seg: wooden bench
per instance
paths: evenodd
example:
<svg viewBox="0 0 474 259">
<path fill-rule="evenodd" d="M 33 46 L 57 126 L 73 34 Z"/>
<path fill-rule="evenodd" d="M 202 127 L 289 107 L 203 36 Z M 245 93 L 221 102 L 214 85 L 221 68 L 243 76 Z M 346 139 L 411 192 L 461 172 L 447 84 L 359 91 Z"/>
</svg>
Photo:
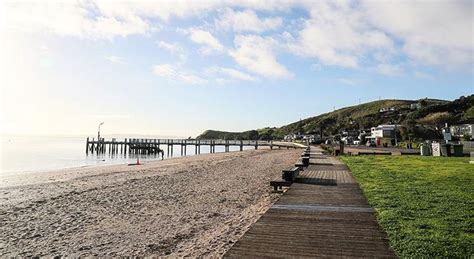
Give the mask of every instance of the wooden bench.
<svg viewBox="0 0 474 259">
<path fill-rule="evenodd" d="M 292 183 L 292 182 L 281 180 L 277 180 L 279 181 L 271 181 L 270 184 L 274 189 L 274 191 L 278 191 L 283 189 L 281 188 L 284 186 L 286 186 L 286 187 L 291 185 Z"/>
<path fill-rule="evenodd" d="M 305 157 L 301 157 L 302 162 L 304 166 L 304 167 L 308 167 L 309 165 L 309 158 L 311 157 L 307 156 L 303 156 Z"/>
<path fill-rule="evenodd" d="M 282 179 L 284 180 L 271 181 L 270 184 L 274 189 L 274 191 L 276 191 L 281 190 L 283 186 L 290 186 L 295 180 L 298 175 L 299 175 L 300 169 L 299 167 L 293 167 L 282 171 Z"/>
<path fill-rule="evenodd" d="M 302 159 L 300 159 L 295 163 L 295 167 L 298 167 L 300 170 L 301 172 L 304 168 L 304 165 L 302 161 Z"/>
<path fill-rule="evenodd" d="M 298 167 L 293 167 L 282 171 L 282 179 L 286 181 L 293 182 L 299 174 L 300 170 L 300 168 Z"/>
</svg>

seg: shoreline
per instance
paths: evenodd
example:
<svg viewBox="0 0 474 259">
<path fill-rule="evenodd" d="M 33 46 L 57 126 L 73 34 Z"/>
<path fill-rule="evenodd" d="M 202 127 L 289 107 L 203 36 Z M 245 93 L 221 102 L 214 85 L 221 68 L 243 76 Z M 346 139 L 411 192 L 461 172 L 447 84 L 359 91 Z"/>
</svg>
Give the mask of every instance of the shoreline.
<svg viewBox="0 0 474 259">
<path fill-rule="evenodd" d="M 41 183 L 39 179 L 46 178 L 46 175 L 59 175 L 65 173 L 69 173 L 72 171 L 89 171 L 95 169 L 100 169 L 106 167 L 115 167 L 128 166 L 128 163 L 123 163 L 123 160 L 118 163 L 112 163 L 89 165 L 75 166 L 53 169 L 40 169 L 36 170 L 22 171 L 3 173 L 0 174 L 0 188 L 12 187 L 22 185 Z M 200 154 L 191 154 L 184 156 L 180 156 L 168 157 L 162 160 L 161 158 L 152 159 L 144 157 L 145 158 L 140 158 L 141 165 L 144 165 L 152 163 L 153 164 L 160 162 L 193 157 L 199 156 L 214 155 L 211 153 L 204 153 Z M 255 151 L 252 149 L 247 150 L 239 151 L 219 152 L 214 153 L 216 154 L 230 153 L 241 152 L 246 152 Z M 17 179 L 19 176 L 28 178 L 26 180 L 22 179 L 22 180 Z M 261 148 L 258 150 L 270 150 L 267 148 Z M 133 162 L 137 160 L 131 160 L 128 162 Z M 135 157 L 130 159 L 136 159 Z"/>
<path fill-rule="evenodd" d="M 299 154 L 299 150 L 285 150 L 252 150 L 237 152 L 206 154 L 147 162 L 139 166 L 117 165 L 69 169 L 41 174 L 40 178 L 35 177 L 21 180 L 14 186 L 0 187 L 0 215 L 3 219 L 0 231 L 5 234 L 0 238 L 0 256 L 56 255 L 85 256 L 165 255 L 176 256 L 220 256 L 278 199 L 279 195 L 271 192 L 269 181 L 280 178 L 282 170 L 293 164 Z"/>
</svg>

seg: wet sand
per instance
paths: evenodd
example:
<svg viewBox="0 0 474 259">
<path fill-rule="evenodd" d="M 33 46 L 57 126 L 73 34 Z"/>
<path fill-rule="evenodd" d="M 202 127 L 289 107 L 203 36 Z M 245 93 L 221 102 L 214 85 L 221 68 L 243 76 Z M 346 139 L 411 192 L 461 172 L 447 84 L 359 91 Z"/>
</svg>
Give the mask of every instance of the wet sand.
<svg viewBox="0 0 474 259">
<path fill-rule="evenodd" d="M 131 255 L 148 256 L 221 256 L 280 196 L 270 191 L 269 180 L 281 178 L 281 170 L 294 164 L 301 150 L 259 150 L 252 151 L 210 154 L 151 162 L 138 166 L 120 165 L 73 169 L 0 178 L 0 252 L 0 256 L 106 256 L 127 256 Z"/>
</svg>

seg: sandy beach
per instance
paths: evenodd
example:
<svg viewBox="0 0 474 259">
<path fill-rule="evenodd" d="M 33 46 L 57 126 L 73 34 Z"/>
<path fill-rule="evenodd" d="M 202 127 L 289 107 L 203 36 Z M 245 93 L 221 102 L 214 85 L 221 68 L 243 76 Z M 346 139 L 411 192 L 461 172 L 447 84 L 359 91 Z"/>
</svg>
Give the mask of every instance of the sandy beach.
<svg viewBox="0 0 474 259">
<path fill-rule="evenodd" d="M 151 256 L 220 256 L 259 218 L 280 195 L 271 192 L 269 181 L 281 177 L 281 171 L 295 162 L 301 150 L 253 150 L 241 152 L 219 153 L 149 162 L 139 166 L 120 165 L 78 168 L 51 172 L 24 174 L 17 176 L 3 176 L 0 181 L 0 256 L 126 256 L 130 255 Z"/>
</svg>

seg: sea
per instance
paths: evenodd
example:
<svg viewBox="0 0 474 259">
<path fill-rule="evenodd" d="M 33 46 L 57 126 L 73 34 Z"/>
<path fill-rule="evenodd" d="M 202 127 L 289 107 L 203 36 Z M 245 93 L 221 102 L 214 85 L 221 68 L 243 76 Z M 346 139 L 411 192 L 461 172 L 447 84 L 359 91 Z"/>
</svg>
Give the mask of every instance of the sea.
<svg viewBox="0 0 474 259">
<path fill-rule="evenodd" d="M 86 136 L 7 136 L 1 136 L 0 153 L 1 158 L 0 171 L 0 175 L 15 175 L 23 173 L 42 172 L 77 167 L 119 164 L 134 163 L 137 159 L 137 155 L 109 155 L 108 153 L 99 155 L 93 154 L 86 154 Z M 162 139 L 171 137 L 156 136 L 130 136 L 126 137 L 110 136 L 104 136 L 107 140 L 114 137 L 118 140 L 122 140 L 125 138 L 139 138 Z M 166 146 L 162 144 L 161 148 L 164 149 L 164 158 L 177 157 L 181 155 L 180 146 L 174 146 L 173 153 L 168 157 L 166 150 Z M 155 155 L 139 155 L 140 161 L 158 160 L 162 158 Z M 194 152 L 194 147 L 188 147 L 186 155 L 191 156 L 196 155 Z M 201 154 L 209 153 L 209 146 L 201 146 Z M 216 146 L 215 152 L 225 152 L 224 147 Z M 230 151 L 238 151 L 240 147 L 230 147 Z M 251 147 L 244 147 L 244 149 L 251 149 Z M 172 137 L 175 139 L 180 137 Z"/>
</svg>

